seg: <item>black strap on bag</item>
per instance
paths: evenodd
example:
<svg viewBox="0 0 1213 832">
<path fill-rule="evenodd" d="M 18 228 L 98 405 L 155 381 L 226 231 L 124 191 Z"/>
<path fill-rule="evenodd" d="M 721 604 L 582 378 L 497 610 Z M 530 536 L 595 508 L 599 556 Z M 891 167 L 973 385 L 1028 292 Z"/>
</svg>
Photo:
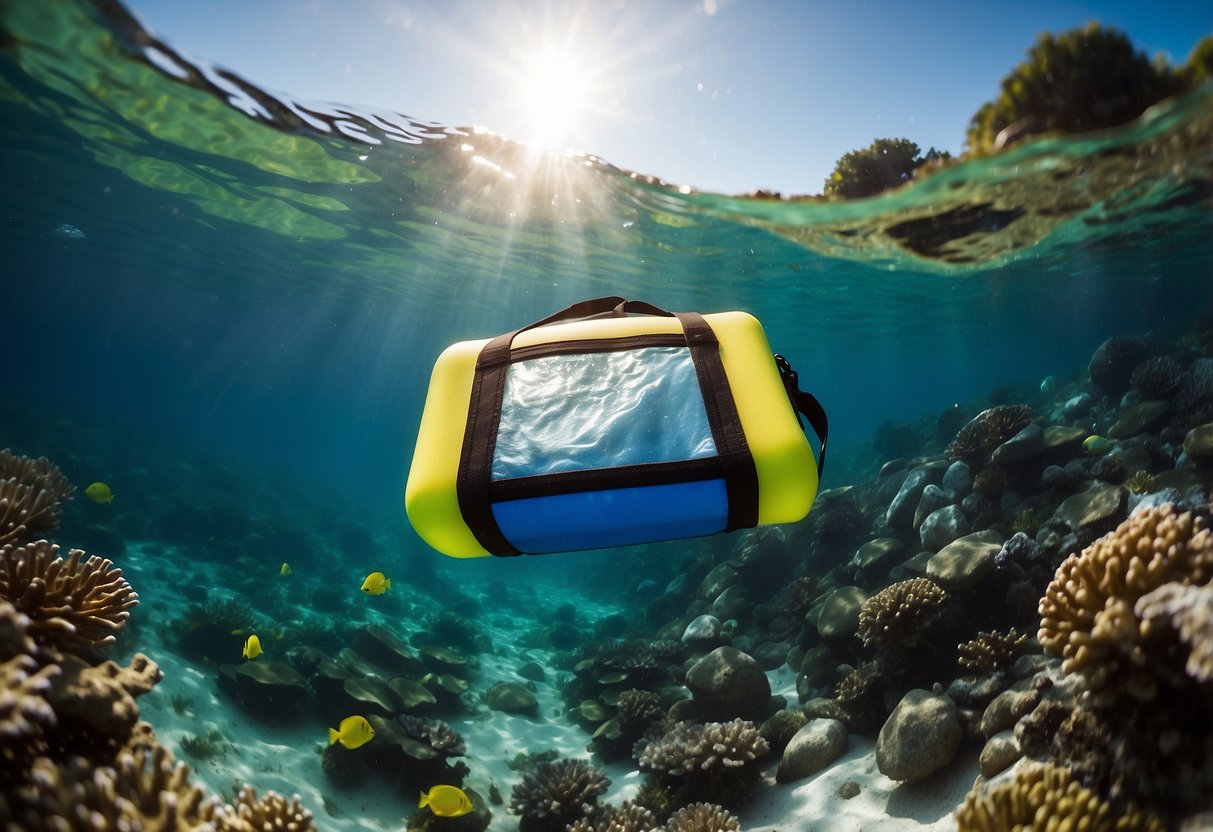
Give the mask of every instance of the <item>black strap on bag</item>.
<svg viewBox="0 0 1213 832">
<path fill-rule="evenodd" d="M 491 473 L 508 369 L 513 358 L 512 341 L 521 333 L 545 325 L 595 317 L 624 317 L 631 312 L 679 319 L 684 334 L 677 341 L 686 342 L 698 380 L 717 455 L 715 459 L 696 460 L 689 463 L 657 463 L 651 466 L 628 467 L 660 469 L 660 475 L 676 479 L 724 478 L 729 512 L 726 530 L 749 528 L 758 524 L 758 476 L 720 358 L 719 343 L 713 329 L 699 313 L 672 313 L 642 301 L 629 301 L 617 295 L 578 302 L 550 316 L 492 339 L 479 352 L 456 484 L 461 515 L 484 549 L 501 557 L 522 554 L 504 537 L 492 513 L 493 493 L 505 487 L 533 487 L 535 484 L 517 480 L 492 483 Z M 638 475 L 625 469 L 573 472 L 540 478 L 544 488 L 558 480 L 565 489 L 592 488 L 593 481 L 601 481 L 599 487 L 623 487 L 618 481 Z M 792 386 L 788 388 L 794 407 L 805 413 L 821 441 L 824 458 L 825 413 L 810 394 L 796 392 L 808 399 L 808 412 L 793 395 L 796 373 L 792 372 Z M 637 336 L 635 339 L 619 339 L 620 344 L 646 338 L 668 339 L 672 336 Z M 786 361 L 779 367 L 786 387 L 789 377 L 784 372 Z M 643 476 L 651 478 L 658 470 L 645 471 Z M 535 348 L 523 348 L 522 354 L 531 354 Z M 552 345 L 552 353 L 561 350 L 562 345 Z"/>
<path fill-rule="evenodd" d="M 817 460 L 818 479 L 822 476 L 826 454 L 826 449 L 828 434 L 828 418 L 820 402 L 810 393 L 800 390 L 798 386 L 798 375 L 784 356 L 776 354 L 774 358 L 789 398 L 795 410 L 805 416 L 819 440 L 820 450 Z"/>
</svg>

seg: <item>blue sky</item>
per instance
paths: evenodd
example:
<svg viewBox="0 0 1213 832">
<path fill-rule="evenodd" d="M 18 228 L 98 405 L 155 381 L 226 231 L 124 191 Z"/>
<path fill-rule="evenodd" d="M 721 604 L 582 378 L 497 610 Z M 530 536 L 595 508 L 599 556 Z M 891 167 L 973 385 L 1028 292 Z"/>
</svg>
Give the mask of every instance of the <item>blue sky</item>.
<svg viewBox="0 0 1213 832">
<path fill-rule="evenodd" d="M 224 65 L 260 85 L 302 98 L 390 109 L 423 121 L 487 127 L 512 138 L 587 151 L 619 166 L 711 191 L 734 193 L 760 188 L 788 193 L 819 193 L 837 158 L 878 138 L 901 137 L 958 154 L 970 115 L 997 92 L 999 79 L 1020 61 L 1040 31 L 1062 31 L 1095 19 L 1126 31 L 1137 48 L 1182 63 L 1199 37 L 1213 32 L 1213 2 L 1022 2 L 1015 4 L 968 2 L 709 0 L 611 0 L 560 3 L 549 0 L 193 0 L 129 0 L 129 6 L 150 29 L 186 54 Z"/>
</svg>

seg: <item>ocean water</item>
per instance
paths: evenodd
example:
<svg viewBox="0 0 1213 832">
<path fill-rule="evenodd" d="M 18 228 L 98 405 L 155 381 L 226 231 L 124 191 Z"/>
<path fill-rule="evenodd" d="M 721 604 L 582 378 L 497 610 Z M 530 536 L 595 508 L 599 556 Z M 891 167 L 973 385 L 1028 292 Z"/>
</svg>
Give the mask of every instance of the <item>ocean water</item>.
<svg viewBox="0 0 1213 832">
<path fill-rule="evenodd" d="M 215 66 L 187 61 L 143 31 L 114 4 L 58 1 L 0 5 L 0 133 L 3 355 L 0 383 L 0 446 L 55 460 L 79 487 L 103 479 L 115 489 L 116 523 L 77 493 L 63 524 L 87 541 L 162 540 L 184 554 L 206 548 L 219 582 L 256 600 L 258 580 L 230 540 L 260 533 L 266 558 L 357 583 L 369 563 L 452 598 L 469 582 L 546 583 L 607 602 L 652 575 L 668 582 L 684 558 L 727 554 L 730 539 L 510 562 L 451 562 L 427 549 L 408 526 L 401 500 L 430 370 L 438 352 L 453 341 L 493 336 L 585 298 L 616 294 L 679 310 L 751 312 L 830 414 L 832 448 L 822 487 L 838 488 L 872 475 L 882 461 L 873 441 L 882 426 L 920 426 L 947 411 L 1029 399 L 1047 377 L 1079 377 L 1096 346 L 1112 335 L 1150 333 L 1177 339 L 1213 302 L 1213 89 L 1162 104 L 1124 128 L 1080 137 L 1042 139 L 993 158 L 956 165 L 887 196 L 849 203 L 729 197 L 680 189 L 589 156 L 537 152 L 487 132 L 381 112 L 297 101 Z M 238 515 L 249 528 L 217 532 Z"/>
</svg>

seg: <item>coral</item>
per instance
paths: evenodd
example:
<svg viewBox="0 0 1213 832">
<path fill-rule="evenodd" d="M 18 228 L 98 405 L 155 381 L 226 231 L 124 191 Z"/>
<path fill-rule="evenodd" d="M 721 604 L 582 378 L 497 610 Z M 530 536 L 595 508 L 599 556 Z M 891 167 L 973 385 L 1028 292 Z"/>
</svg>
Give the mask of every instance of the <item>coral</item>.
<svg viewBox="0 0 1213 832">
<path fill-rule="evenodd" d="M 641 675 L 649 674 L 658 668 L 659 663 L 649 643 L 639 640 L 608 642 L 600 645 L 597 652 L 597 659 L 602 665 L 614 669 L 632 672 L 637 672 Z"/>
<path fill-rule="evenodd" d="M 442 720 L 417 717 L 405 714 L 397 719 L 409 736 L 426 744 L 444 757 L 465 756 L 466 746 L 462 737 Z"/>
<path fill-rule="evenodd" d="M 884 681 L 879 671 L 877 662 L 869 660 L 845 674 L 836 687 L 835 701 L 840 711 L 833 717 L 842 720 L 853 732 L 870 732 L 879 728 L 886 714 L 880 698 L 880 685 Z"/>
<path fill-rule="evenodd" d="M 289 800 L 271 790 L 259 799 L 251 787 L 246 784 L 238 794 L 236 805 L 225 807 L 216 824 L 218 832 L 314 832 L 317 828 L 314 822 L 312 812 L 303 807 L 297 794 Z"/>
<path fill-rule="evenodd" d="M 29 634 L 36 642 L 53 645 L 68 652 L 84 648 L 97 648 L 114 643 L 132 609 L 138 602 L 138 596 L 110 560 L 94 556 L 86 557 L 82 550 L 72 549 L 66 561 L 59 554 L 59 547 L 44 540 L 22 546 L 5 545 L 0 551 L 0 598 L 7 599 L 30 618 Z"/>
<path fill-rule="evenodd" d="M 620 693 L 617 703 L 618 717 L 621 728 L 627 729 L 642 728 L 660 718 L 661 714 L 660 703 L 658 694 L 651 691 L 636 689 L 629 689 Z"/>
<path fill-rule="evenodd" d="M 982 631 L 973 639 L 958 645 L 958 662 L 970 677 L 980 676 L 994 670 L 1008 667 L 1024 650 L 1028 637 L 1013 628 L 1007 632 L 995 631 Z"/>
<path fill-rule="evenodd" d="M 955 815 L 959 832 L 1002 832 L 1013 829 L 1035 832 L 1058 829 L 1082 829 L 1088 832 L 1162 832 L 1166 828 L 1159 820 L 1133 810 L 1120 814 L 1114 811 L 1112 805 L 1074 780 L 1067 769 L 1051 765 L 1035 765 L 1021 768 L 1013 780 L 1000 784 L 984 793 L 976 789 L 970 792 Z"/>
<path fill-rule="evenodd" d="M 578 820 L 568 827 L 568 832 L 655 832 L 661 827 L 653 813 L 643 806 L 626 801 L 617 807 L 608 805 L 597 808 L 590 816 Z"/>
<path fill-rule="evenodd" d="M 812 577 L 802 576 L 796 578 L 784 588 L 780 595 L 780 608 L 785 614 L 799 618 L 803 616 L 820 594 L 818 590 L 820 579 Z"/>
<path fill-rule="evenodd" d="M 433 617 L 429 623 L 430 632 L 438 642 L 456 648 L 471 651 L 475 650 L 475 642 L 477 630 L 474 624 L 464 616 L 448 610 L 444 610 Z"/>
<path fill-rule="evenodd" d="M 1179 391 L 1184 381 L 1183 368 L 1173 359 L 1168 356 L 1160 356 L 1147 359 L 1136 366 L 1130 377 L 1131 386 L 1141 392 L 1146 400 L 1168 400 Z"/>
<path fill-rule="evenodd" d="M 1143 470 L 1140 470 L 1125 480 L 1124 485 L 1131 493 L 1139 495 L 1151 492 L 1156 488 L 1156 477 Z"/>
<path fill-rule="evenodd" d="M 587 816 L 594 809 L 599 795 L 604 794 L 611 783 L 602 770 L 583 760 L 565 759 L 538 764 L 533 772 L 526 775 L 511 793 L 510 810 L 521 817 L 520 829 L 563 830 L 567 825 Z"/>
<path fill-rule="evenodd" d="M 807 723 L 807 719 L 803 711 L 799 710 L 782 709 L 771 716 L 760 726 L 760 732 L 767 741 L 774 752 L 780 753 L 784 751 L 794 735 Z"/>
<path fill-rule="evenodd" d="M 973 490 L 977 493 L 988 497 L 1000 495 L 1007 487 L 1008 482 L 1007 477 L 1003 469 L 996 465 L 991 465 L 982 469 L 973 479 Z"/>
<path fill-rule="evenodd" d="M 1035 535 L 1039 529 L 1040 523 L 1034 509 L 1029 507 L 1020 511 L 1013 522 L 1011 527 L 1013 532 L 1018 533 L 1022 533 L 1030 537 Z"/>
<path fill-rule="evenodd" d="M 1039 640 L 1047 651 L 1063 657 L 1063 672 L 1081 674 L 1088 690 L 1113 694 L 1121 691 L 1144 701 L 1153 698 L 1166 668 L 1150 648 L 1158 628 L 1139 621 L 1133 606 L 1146 594 L 1170 582 L 1200 586 L 1213 578 L 1213 537 L 1208 516 L 1191 511 L 1179 512 L 1172 503 L 1142 510 L 1076 555 L 1071 555 L 1061 564 L 1038 606 L 1041 617 Z"/>
<path fill-rule="evenodd" d="M 667 824 L 667 832 L 741 832 L 740 822 L 723 806 L 701 802 L 691 804 L 680 809 L 671 816 Z"/>
<path fill-rule="evenodd" d="M 171 622 L 170 628 L 179 651 L 188 658 L 199 660 L 210 658 L 217 649 L 221 650 L 223 645 L 233 645 L 238 654 L 239 644 L 232 631 L 250 629 L 254 623 L 252 611 L 247 603 L 233 600 L 209 601 L 204 604 L 190 604 L 184 616 Z"/>
<path fill-rule="evenodd" d="M 0 600 L 0 657 L 5 658 L 0 664 L 0 784 L 18 774 L 44 745 L 42 737 L 56 725 L 56 716 L 48 698 L 52 680 L 61 670 L 54 664 L 41 665 L 34 657 L 35 644 L 25 635 L 29 619 L 6 602 Z"/>
<path fill-rule="evenodd" d="M 61 503 L 72 496 L 75 489 L 67 481 L 58 467 L 44 457 L 35 459 L 14 454 L 8 449 L 0 450 L 0 544 L 21 544 L 58 529 Z"/>
<path fill-rule="evenodd" d="M 1210 624 L 1213 620 L 1213 585 L 1190 586 L 1179 583 L 1167 583 L 1143 596 L 1135 603 L 1135 611 L 1141 619 L 1143 628 L 1147 631 L 1157 627 L 1170 627 L 1176 634 L 1189 651 L 1184 670 L 1195 680 L 1206 683 L 1213 680 L 1213 641 L 1210 637 Z"/>
<path fill-rule="evenodd" d="M 1024 405 L 1002 405 L 984 410 L 962 427 L 945 451 L 950 459 L 982 460 L 1001 443 L 1026 427 L 1031 418 L 1032 412 L 1030 408 Z"/>
<path fill-rule="evenodd" d="M 685 775 L 717 768 L 742 768 L 769 751 L 769 743 L 761 735 L 753 722 L 734 718 L 731 722 L 698 724 L 690 722 L 679 722 L 659 738 L 642 744 L 638 757 L 641 767 L 674 775 Z"/>
<path fill-rule="evenodd" d="M 948 598 L 947 592 L 929 578 L 918 577 L 895 583 L 865 600 L 860 610 L 858 634 L 866 647 L 880 649 L 913 647 L 926 632 Z"/>
<path fill-rule="evenodd" d="M 6 807 L 0 797 L 0 819 L 7 812 L 15 823 L 5 828 L 17 828 L 32 832 L 58 832 L 62 830 L 92 830 L 96 832 L 115 830 L 215 830 L 220 804 L 213 798 L 208 798 L 200 787 L 189 785 L 189 766 L 174 762 L 167 749 L 158 746 L 153 750 L 143 748 L 120 756 L 114 766 L 97 766 L 82 757 L 74 757 L 62 768 L 46 757 L 34 761 L 29 778 L 30 785 L 14 790 L 11 804 Z M 220 829 L 242 832 L 254 832 L 252 827 L 218 825 Z"/>
</svg>

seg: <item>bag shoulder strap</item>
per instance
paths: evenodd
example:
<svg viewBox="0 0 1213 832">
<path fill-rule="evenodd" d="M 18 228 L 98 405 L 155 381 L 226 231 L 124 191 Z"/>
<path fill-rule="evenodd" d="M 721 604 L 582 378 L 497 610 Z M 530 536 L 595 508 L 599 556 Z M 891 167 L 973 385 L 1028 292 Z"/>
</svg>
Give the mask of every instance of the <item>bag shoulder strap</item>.
<svg viewBox="0 0 1213 832">
<path fill-rule="evenodd" d="M 828 419 L 823 407 L 817 398 L 810 393 L 799 389 L 797 373 L 783 355 L 776 354 L 774 358 L 790 400 L 796 410 L 805 417 L 819 440 L 820 450 L 817 460 L 818 477 L 820 481 L 824 466 L 828 434 Z"/>
</svg>

